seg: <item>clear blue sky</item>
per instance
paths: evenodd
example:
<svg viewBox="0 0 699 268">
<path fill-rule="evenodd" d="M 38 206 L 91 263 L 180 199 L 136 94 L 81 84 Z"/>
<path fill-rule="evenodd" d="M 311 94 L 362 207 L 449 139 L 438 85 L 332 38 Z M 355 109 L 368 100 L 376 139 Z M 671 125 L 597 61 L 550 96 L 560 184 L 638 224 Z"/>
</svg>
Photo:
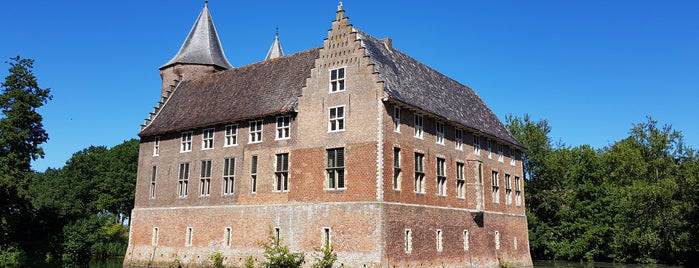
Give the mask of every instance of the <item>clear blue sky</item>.
<svg viewBox="0 0 699 268">
<path fill-rule="evenodd" d="M 587 144 L 600 148 L 626 137 L 633 123 L 642 123 L 647 115 L 682 132 L 688 145 L 699 149 L 699 1 L 588 0 L 416 1 L 347 0 L 343 4 L 352 24 L 377 38 L 392 37 L 394 47 L 475 90 L 502 120 L 507 114 L 521 115 L 528 113 L 535 119 L 546 119 L 553 128 L 552 138 L 573 146 Z M 49 167 L 62 167 L 72 154 L 91 145 L 113 146 L 137 136 L 141 124 L 158 100 L 160 83 L 158 68 L 176 54 L 203 6 L 204 0 L 39 1 L 35 0 L 1 0 L 0 76 L 4 79 L 9 66 L 3 62 L 16 55 L 36 59 L 34 71 L 42 87 L 50 87 L 54 98 L 40 110 L 50 139 L 44 146 L 46 158 L 32 163 L 35 170 L 42 171 Z M 279 27 L 281 43 L 287 54 L 321 46 L 336 10 L 337 1 L 245 1 L 211 0 L 209 6 L 227 57 L 235 67 L 262 61 L 273 40 L 275 27 Z"/>
</svg>

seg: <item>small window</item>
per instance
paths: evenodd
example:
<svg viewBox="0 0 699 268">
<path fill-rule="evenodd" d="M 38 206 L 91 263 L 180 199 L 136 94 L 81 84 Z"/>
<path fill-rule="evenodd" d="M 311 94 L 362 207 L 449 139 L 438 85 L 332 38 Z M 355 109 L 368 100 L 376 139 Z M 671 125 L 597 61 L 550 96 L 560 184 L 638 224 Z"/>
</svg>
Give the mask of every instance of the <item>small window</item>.
<svg viewBox="0 0 699 268">
<path fill-rule="evenodd" d="M 337 107 L 333 107 L 329 108 L 329 121 L 328 130 L 329 132 L 333 132 L 344 131 L 345 129 L 345 121 L 344 123 L 345 115 L 344 106 L 339 106 Z"/>
<path fill-rule="evenodd" d="M 235 158 L 226 158 L 224 160 L 223 183 L 223 194 L 225 195 L 229 195 L 233 194 L 234 189 L 235 175 Z"/>
<path fill-rule="evenodd" d="M 200 187 L 200 196 L 210 196 L 211 178 L 211 171 L 212 167 L 211 165 L 212 161 L 210 160 L 202 160 L 201 163 Z"/>
<path fill-rule="evenodd" d="M 153 156 L 159 156 L 160 141 L 160 137 L 158 136 L 154 138 L 153 147 Z"/>
<path fill-rule="evenodd" d="M 178 197 L 187 197 L 188 193 L 189 171 L 189 163 L 181 163 L 180 165 L 178 181 Z"/>
<path fill-rule="evenodd" d="M 258 157 L 257 155 L 253 155 L 251 159 L 251 193 L 256 193 L 257 187 L 257 167 Z"/>
<path fill-rule="evenodd" d="M 504 157 L 503 144 L 498 142 L 497 145 L 498 161 L 500 162 L 504 162 Z"/>
<path fill-rule="evenodd" d="M 289 166 L 289 153 L 283 153 L 281 154 L 276 154 L 276 167 L 275 174 L 276 178 L 275 185 L 275 191 L 285 191 L 283 192 L 289 191 L 289 176 L 288 172 Z"/>
<path fill-rule="evenodd" d="M 494 141 L 490 139 L 486 139 L 486 141 L 485 141 L 487 145 L 488 157 L 490 159 L 492 159 L 492 153 L 493 149 L 492 151 L 493 146 L 492 145 Z"/>
<path fill-rule="evenodd" d="M 478 166 L 478 175 L 477 179 L 478 184 L 483 184 L 483 168 L 482 163 L 479 163 Z"/>
<path fill-rule="evenodd" d="M 159 227 L 153 227 L 152 234 L 152 238 L 151 242 L 152 246 L 156 246 L 158 245 L 159 235 Z"/>
<path fill-rule="evenodd" d="M 441 158 L 437 158 L 437 195 L 440 196 L 446 196 L 446 163 L 445 159 Z"/>
<path fill-rule="evenodd" d="M 327 152 L 327 167 L 326 167 L 328 183 L 328 189 L 332 189 L 336 190 L 345 188 L 345 173 L 344 148 L 337 148 L 333 149 L 328 149 Z"/>
<path fill-rule="evenodd" d="M 514 180 L 515 188 L 515 205 L 517 206 L 521 206 L 521 182 L 520 178 L 521 177 L 515 176 Z"/>
<path fill-rule="evenodd" d="M 414 163 L 415 169 L 414 192 L 419 193 L 424 193 L 425 191 L 424 187 L 425 181 L 424 183 L 425 178 L 424 165 L 424 154 L 419 153 L 415 153 L 415 165 Z"/>
<path fill-rule="evenodd" d="M 463 245 L 464 251 L 468 251 L 470 246 L 469 243 L 469 237 L 470 235 L 468 230 L 464 230 L 463 233 Z"/>
<path fill-rule="evenodd" d="M 179 152 L 190 152 L 192 149 L 192 136 L 193 132 L 191 131 L 186 131 L 188 132 L 183 132 L 181 135 L 181 151 Z"/>
<path fill-rule="evenodd" d="M 226 247 L 230 247 L 232 243 L 232 228 L 230 227 L 226 227 L 224 230 L 224 243 Z"/>
<path fill-rule="evenodd" d="M 444 145 L 444 123 L 440 122 L 436 122 L 436 143 L 442 145 Z"/>
<path fill-rule="evenodd" d="M 157 166 L 153 166 L 152 169 L 152 171 L 150 183 L 150 199 L 154 199 L 155 198 L 156 188 L 156 182 L 157 170 Z"/>
<path fill-rule="evenodd" d="M 211 129 L 207 129 L 203 130 L 202 135 L 202 149 L 210 149 L 214 148 L 214 137 L 215 129 L 213 128 L 209 128 Z"/>
<path fill-rule="evenodd" d="M 225 146 L 232 146 L 237 145 L 237 132 L 238 126 L 237 124 L 233 124 L 231 125 L 226 125 L 225 128 Z"/>
<path fill-rule="evenodd" d="M 414 137 L 416 138 L 423 139 L 423 117 L 421 114 L 417 114 L 417 112 L 414 116 Z"/>
<path fill-rule="evenodd" d="M 495 239 L 494 237 L 495 243 L 495 249 L 498 250 L 500 249 L 500 235 L 499 231 L 495 231 Z"/>
<path fill-rule="evenodd" d="M 258 143 L 262 142 L 263 121 L 264 120 L 256 120 L 250 122 L 249 125 L 250 130 L 249 131 L 249 143 Z"/>
<path fill-rule="evenodd" d="M 441 229 L 437 229 L 439 230 L 436 230 L 436 246 L 437 252 L 442 252 L 443 250 L 443 233 Z"/>
<path fill-rule="evenodd" d="M 394 132 L 396 132 L 400 133 L 400 115 L 401 109 L 398 107 L 394 107 L 393 116 Z"/>
<path fill-rule="evenodd" d="M 274 237 L 276 241 L 280 241 L 281 237 L 280 236 L 280 227 L 274 227 Z"/>
<path fill-rule="evenodd" d="M 397 147 L 394 147 L 393 156 L 393 170 L 394 168 L 393 177 L 393 189 L 396 190 L 400 190 L 401 188 L 401 171 L 402 173 L 401 164 L 401 149 Z"/>
<path fill-rule="evenodd" d="M 277 117 L 276 131 L 276 139 L 278 140 L 285 139 L 289 139 L 290 137 L 290 126 L 291 116 L 287 115 L 285 116 L 281 116 Z"/>
<path fill-rule="evenodd" d="M 474 154 L 478 156 L 480 155 L 480 138 L 479 136 L 474 134 L 473 139 Z"/>
<path fill-rule="evenodd" d="M 492 202 L 495 203 L 499 203 L 499 183 L 498 172 L 496 171 L 492 171 L 491 183 L 492 187 Z"/>
<path fill-rule="evenodd" d="M 457 197 L 460 198 L 465 198 L 465 187 L 464 168 L 464 164 L 457 161 L 456 166 L 456 181 Z"/>
<path fill-rule="evenodd" d="M 505 178 L 506 196 L 506 205 L 512 205 L 512 192 L 510 180 L 510 176 L 509 174 L 505 174 Z"/>
<path fill-rule="evenodd" d="M 185 242 L 185 246 L 189 247 L 192 246 L 193 236 L 193 228 L 191 227 L 187 227 L 186 232 Z"/>
<path fill-rule="evenodd" d="M 405 253 L 410 254 L 412 251 L 412 233 L 411 229 L 405 229 L 404 232 L 404 249 Z"/>
<path fill-rule="evenodd" d="M 462 151 L 463 149 L 463 131 L 460 129 L 455 129 L 455 149 L 458 150 Z"/>
<path fill-rule="evenodd" d="M 334 92 L 343 91 L 345 90 L 345 68 L 338 68 L 340 69 L 335 69 L 330 71 L 330 93 Z"/>
<path fill-rule="evenodd" d="M 331 246 L 331 229 L 328 227 L 324 227 L 323 230 L 322 234 L 321 247 L 324 248 L 330 248 Z"/>
<path fill-rule="evenodd" d="M 510 159 L 510 164 L 511 166 L 515 166 L 516 164 L 515 151 L 517 150 L 513 149 L 515 148 L 509 147 Z"/>
</svg>

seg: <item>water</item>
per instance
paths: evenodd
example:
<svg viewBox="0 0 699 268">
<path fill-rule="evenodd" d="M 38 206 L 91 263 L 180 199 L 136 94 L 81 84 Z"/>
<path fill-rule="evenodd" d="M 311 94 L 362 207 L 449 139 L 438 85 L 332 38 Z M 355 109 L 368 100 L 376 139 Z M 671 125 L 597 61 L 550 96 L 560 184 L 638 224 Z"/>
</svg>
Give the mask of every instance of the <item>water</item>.
<svg viewBox="0 0 699 268">
<path fill-rule="evenodd" d="M 553 268 L 619 268 L 691 268 L 697 268 L 697 266 L 680 266 L 674 265 L 652 264 L 624 264 L 616 263 L 594 262 L 572 262 L 558 261 L 538 260 L 533 261 L 534 267 Z"/>
<path fill-rule="evenodd" d="M 117 259 L 96 260 L 91 260 L 89 264 L 89 268 L 122 268 L 123 266 L 123 261 L 122 257 Z"/>
</svg>

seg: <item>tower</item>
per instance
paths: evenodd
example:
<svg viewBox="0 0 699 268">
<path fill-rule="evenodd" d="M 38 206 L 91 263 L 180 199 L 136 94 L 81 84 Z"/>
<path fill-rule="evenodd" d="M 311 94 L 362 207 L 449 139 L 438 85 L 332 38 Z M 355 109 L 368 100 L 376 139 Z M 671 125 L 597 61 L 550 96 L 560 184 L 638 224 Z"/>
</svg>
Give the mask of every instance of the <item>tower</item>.
<svg viewBox="0 0 699 268">
<path fill-rule="evenodd" d="M 278 32 L 278 28 L 275 34 L 275 39 L 268 52 L 265 59 L 266 60 L 272 59 L 284 56 L 284 53 L 281 44 L 279 40 Z"/>
</svg>

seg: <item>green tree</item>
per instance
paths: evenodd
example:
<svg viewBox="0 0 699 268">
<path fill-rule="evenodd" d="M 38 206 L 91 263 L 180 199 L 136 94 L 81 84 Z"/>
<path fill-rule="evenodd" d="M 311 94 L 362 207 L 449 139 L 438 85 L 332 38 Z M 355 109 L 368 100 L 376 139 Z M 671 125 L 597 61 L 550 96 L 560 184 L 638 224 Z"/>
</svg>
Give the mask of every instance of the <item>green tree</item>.
<svg viewBox="0 0 699 268">
<path fill-rule="evenodd" d="M 288 268 L 301 267 L 305 258 L 305 254 L 302 252 L 295 253 L 290 250 L 289 245 L 285 244 L 281 238 L 276 235 L 270 227 L 268 240 L 260 244 L 264 250 L 263 254 L 265 258 L 262 264 L 262 267 L 269 268 Z"/>
<path fill-rule="evenodd" d="M 135 139 L 131 139 L 109 149 L 104 160 L 104 177 L 98 181 L 99 194 L 96 203 L 98 209 L 107 211 L 112 214 L 117 216 L 118 222 L 123 224 L 130 216 L 134 203 L 134 193 L 138 163 L 139 140 Z"/>
</svg>

